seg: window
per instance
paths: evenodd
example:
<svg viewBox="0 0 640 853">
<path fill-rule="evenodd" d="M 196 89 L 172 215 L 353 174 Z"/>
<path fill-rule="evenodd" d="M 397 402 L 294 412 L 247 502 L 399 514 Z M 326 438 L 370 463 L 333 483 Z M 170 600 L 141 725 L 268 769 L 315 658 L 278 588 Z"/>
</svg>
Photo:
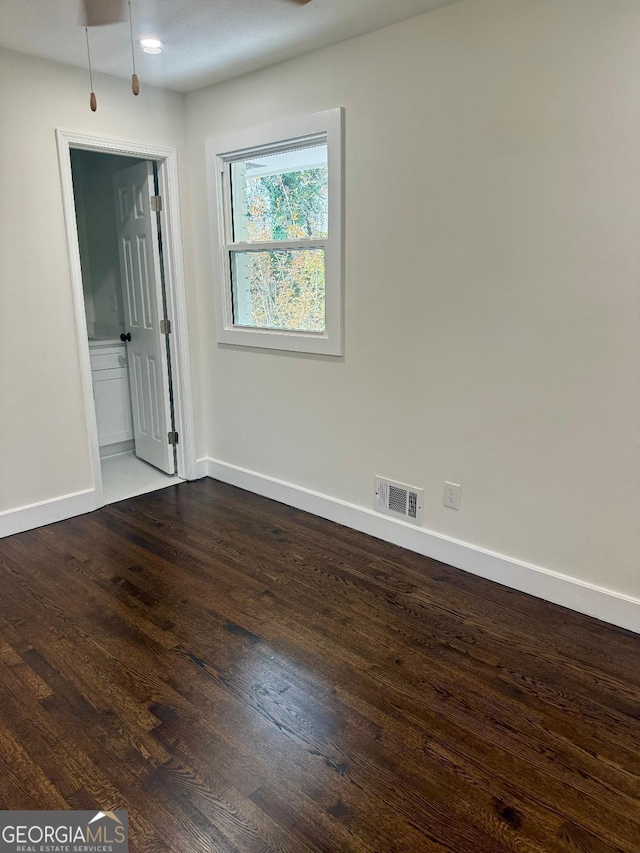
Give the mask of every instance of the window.
<svg viewBox="0 0 640 853">
<path fill-rule="evenodd" d="M 222 343 L 334 355 L 342 354 L 342 217 L 343 195 L 342 166 L 342 110 L 338 109 L 245 131 L 231 137 L 207 142 L 210 180 L 216 302 L 217 338 Z"/>
</svg>

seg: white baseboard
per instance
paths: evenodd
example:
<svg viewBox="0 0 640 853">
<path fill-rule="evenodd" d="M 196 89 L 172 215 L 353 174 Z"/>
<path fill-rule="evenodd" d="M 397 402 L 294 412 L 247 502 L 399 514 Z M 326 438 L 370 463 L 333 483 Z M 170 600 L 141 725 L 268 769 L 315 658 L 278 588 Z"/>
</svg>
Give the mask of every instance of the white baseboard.
<svg viewBox="0 0 640 853">
<path fill-rule="evenodd" d="M 374 511 L 217 460 L 204 458 L 197 461 L 196 478 L 208 476 L 406 548 L 468 572 L 640 634 L 640 599 L 617 592 L 463 542 L 383 516 Z M 0 538 L 8 536 L 93 511 L 96 507 L 95 490 L 89 489 L 61 497 L 0 513 Z"/>
<path fill-rule="evenodd" d="M 99 450 L 100 460 L 113 456 L 135 451 L 135 442 L 133 439 L 114 443 L 107 445 L 101 446 Z"/>
<path fill-rule="evenodd" d="M 96 496 L 94 488 L 71 494 L 34 504 L 6 511 L 0 513 L 0 539 L 8 536 L 53 523 L 78 515 L 93 511 L 96 507 Z"/>
<path fill-rule="evenodd" d="M 95 489 L 89 489 L 37 503 L 0 512 L 0 539 L 12 535 L 93 511 L 97 508 Z M 196 461 L 196 479 L 207 477 L 209 460 L 205 458 Z"/>
<path fill-rule="evenodd" d="M 207 458 L 201 458 L 196 460 L 195 479 L 201 479 L 205 477 L 209 476 L 209 464 L 210 460 Z"/>
<path fill-rule="evenodd" d="M 207 476 L 272 499 L 419 553 L 473 574 L 640 634 L 640 599 L 620 593 L 550 570 L 495 553 L 382 515 L 374 511 L 248 470 L 213 459 L 203 459 L 198 462 L 199 470 L 205 471 Z"/>
</svg>

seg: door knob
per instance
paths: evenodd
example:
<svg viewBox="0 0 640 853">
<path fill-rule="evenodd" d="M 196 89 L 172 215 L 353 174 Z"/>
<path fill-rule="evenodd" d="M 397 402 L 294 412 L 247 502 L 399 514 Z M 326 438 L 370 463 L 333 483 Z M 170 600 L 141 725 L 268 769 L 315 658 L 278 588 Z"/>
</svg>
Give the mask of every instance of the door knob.
<svg viewBox="0 0 640 853">
<path fill-rule="evenodd" d="M 123 342 L 131 342 L 131 335 L 128 331 L 125 335 L 123 332 L 120 336 L 120 340 Z"/>
</svg>

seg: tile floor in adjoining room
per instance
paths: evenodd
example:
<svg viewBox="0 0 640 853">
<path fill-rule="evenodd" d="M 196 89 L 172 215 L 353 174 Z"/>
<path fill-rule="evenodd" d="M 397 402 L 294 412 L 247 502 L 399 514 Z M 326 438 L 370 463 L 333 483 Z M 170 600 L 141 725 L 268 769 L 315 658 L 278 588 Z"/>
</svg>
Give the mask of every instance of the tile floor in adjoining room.
<svg viewBox="0 0 640 853">
<path fill-rule="evenodd" d="M 140 459 L 132 451 L 103 458 L 101 464 L 103 482 L 104 502 L 108 504 L 161 489 L 183 482 L 183 479 L 175 475 L 168 475 Z"/>
</svg>

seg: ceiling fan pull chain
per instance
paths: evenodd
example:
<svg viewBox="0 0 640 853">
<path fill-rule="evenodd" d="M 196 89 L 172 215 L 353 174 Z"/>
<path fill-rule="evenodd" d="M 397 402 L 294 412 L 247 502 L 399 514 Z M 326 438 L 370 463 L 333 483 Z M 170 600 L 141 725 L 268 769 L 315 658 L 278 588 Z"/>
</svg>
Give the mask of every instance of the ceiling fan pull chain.
<svg viewBox="0 0 640 853">
<path fill-rule="evenodd" d="M 91 91 L 90 98 L 90 108 L 94 113 L 97 109 L 97 101 L 96 96 L 94 92 L 93 86 L 92 69 L 90 49 L 88 28 L 89 27 L 85 26 L 85 30 L 86 38 L 88 61 L 90 81 L 90 87 Z"/>
<path fill-rule="evenodd" d="M 128 0 L 131 44 L 132 62 L 132 84 L 131 82 L 132 91 L 135 96 L 139 95 L 140 89 L 139 80 L 136 72 L 135 57 L 132 16 L 132 7 L 131 0 Z"/>
</svg>

